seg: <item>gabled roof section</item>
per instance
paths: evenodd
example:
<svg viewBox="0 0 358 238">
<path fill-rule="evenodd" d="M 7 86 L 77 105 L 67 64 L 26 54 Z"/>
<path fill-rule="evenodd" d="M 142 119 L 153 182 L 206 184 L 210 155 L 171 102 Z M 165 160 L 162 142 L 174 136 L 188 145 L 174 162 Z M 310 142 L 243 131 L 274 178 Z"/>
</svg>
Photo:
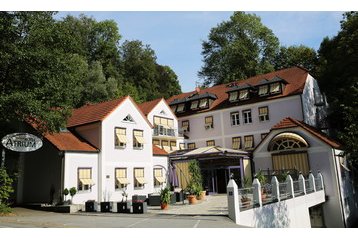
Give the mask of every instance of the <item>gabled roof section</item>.
<svg viewBox="0 0 358 238">
<path fill-rule="evenodd" d="M 322 141 L 334 148 L 339 149 L 337 148 L 341 148 L 341 144 L 337 142 L 315 128 L 305 123 L 289 117 L 287 117 L 282 120 L 271 129 L 272 130 L 284 129 L 287 128 L 300 127 L 302 128 Z"/>
<path fill-rule="evenodd" d="M 207 112 L 209 111 L 232 107 L 237 106 L 243 104 L 247 104 L 254 103 L 258 101 L 274 99 L 293 95 L 302 94 L 309 72 L 303 68 L 299 67 L 292 67 L 290 68 L 284 69 L 269 73 L 255 76 L 247 79 L 220 85 L 215 86 L 208 88 L 200 89 L 199 95 L 208 93 L 216 95 L 217 99 L 213 101 L 209 108 L 205 109 L 206 110 L 193 111 L 191 110 L 176 115 L 179 117 L 186 116 L 194 114 Z M 263 83 L 270 83 L 279 81 L 279 79 L 287 83 L 284 88 L 283 92 L 281 94 L 271 95 L 264 98 L 254 98 L 247 100 L 243 102 L 233 103 L 229 102 L 228 97 L 230 96 L 226 92 L 230 89 L 229 85 L 234 85 L 238 87 L 248 84 L 254 87 L 259 85 Z M 167 100 L 169 105 L 175 100 L 179 102 L 183 101 L 191 95 L 197 93 L 197 91 L 193 91 L 173 96 Z M 262 81 L 265 79 L 266 81 Z"/>
<path fill-rule="evenodd" d="M 153 155 L 162 156 L 168 156 L 168 153 L 164 150 L 155 145 L 152 145 L 153 149 Z"/>
<path fill-rule="evenodd" d="M 77 126 L 96 122 L 104 120 L 107 116 L 108 115 L 116 109 L 122 102 L 126 100 L 129 96 L 126 96 L 121 98 L 109 101 L 99 103 L 95 104 L 89 104 L 77 109 L 73 109 L 71 117 L 68 119 L 67 123 L 67 127 L 73 127 Z"/>
<path fill-rule="evenodd" d="M 84 140 L 80 139 L 70 132 L 58 132 L 60 133 L 56 133 L 50 134 L 48 133 L 44 135 L 45 138 L 59 150 L 62 151 L 68 151 L 89 152 L 97 152 L 98 150 Z"/>
<path fill-rule="evenodd" d="M 138 106 L 145 116 L 147 116 L 161 100 L 162 100 L 166 101 L 163 98 L 160 98 L 150 101 L 139 104 L 138 105 Z"/>
</svg>

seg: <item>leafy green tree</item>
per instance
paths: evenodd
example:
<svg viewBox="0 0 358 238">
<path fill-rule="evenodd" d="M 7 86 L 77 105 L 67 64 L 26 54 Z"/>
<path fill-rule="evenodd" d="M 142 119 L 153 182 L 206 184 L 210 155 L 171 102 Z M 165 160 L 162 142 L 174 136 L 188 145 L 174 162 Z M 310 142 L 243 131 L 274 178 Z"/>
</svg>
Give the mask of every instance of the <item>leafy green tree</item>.
<svg viewBox="0 0 358 238">
<path fill-rule="evenodd" d="M 174 71 L 168 66 L 157 65 L 157 72 L 158 92 L 161 97 L 168 98 L 174 95 L 180 94 L 181 92 L 181 88 L 179 83 L 178 78 Z"/>
<path fill-rule="evenodd" d="M 8 199 L 10 198 L 10 194 L 14 192 L 12 185 L 13 180 L 12 179 L 7 173 L 5 168 L 4 167 L 0 167 L 0 213 L 6 213 L 10 211 L 9 207 L 8 206 Z"/>
<path fill-rule="evenodd" d="M 315 50 L 306 46 L 302 45 L 298 46 L 294 46 L 284 47 L 285 46 L 280 47 L 280 50 L 274 61 L 275 69 L 277 70 L 294 66 L 301 66 L 307 69 L 311 74 L 315 75 L 315 72 L 317 64 L 317 54 Z"/>
<path fill-rule="evenodd" d="M 348 12 L 343 15 L 341 23 L 341 29 L 337 35 L 330 39 L 326 37 L 323 41 L 318 52 L 319 59 L 318 68 L 318 81 L 321 88 L 326 95 L 330 106 L 329 122 L 333 132 L 344 145 L 352 164 L 358 165 L 358 101 L 358 43 L 358 12 Z"/>
<path fill-rule="evenodd" d="M 203 85 L 207 86 L 220 84 L 242 79 L 262 73 L 270 72 L 274 70 L 274 61 L 279 49 L 279 43 L 278 39 L 271 30 L 262 24 L 260 18 L 253 14 L 247 14 L 243 12 L 235 12 L 228 21 L 224 21 L 217 26 L 211 29 L 207 41 L 202 42 L 202 53 L 204 65 L 198 75 L 204 80 Z"/>
</svg>

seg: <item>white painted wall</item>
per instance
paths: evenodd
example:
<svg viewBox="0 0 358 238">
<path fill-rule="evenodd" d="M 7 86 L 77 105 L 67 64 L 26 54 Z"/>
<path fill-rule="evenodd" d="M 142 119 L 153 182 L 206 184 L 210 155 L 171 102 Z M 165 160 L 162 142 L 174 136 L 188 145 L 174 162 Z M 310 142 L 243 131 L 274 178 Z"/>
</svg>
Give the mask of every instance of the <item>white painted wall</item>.
<svg viewBox="0 0 358 238">
<path fill-rule="evenodd" d="M 153 154 L 153 169 L 156 168 L 162 168 L 163 170 L 163 175 L 165 175 L 166 181 L 162 186 L 158 187 L 153 186 L 153 192 L 155 193 L 159 193 L 161 188 L 163 188 L 169 185 L 168 176 L 168 156 L 154 156 Z M 154 182 L 153 180 L 153 184 L 154 186 Z"/>
<path fill-rule="evenodd" d="M 100 165 L 100 172 L 99 174 L 101 181 L 99 188 L 101 192 L 98 195 L 98 201 L 118 201 L 122 199 L 122 190 L 115 190 L 115 168 L 119 168 L 122 167 L 127 168 L 127 177 L 130 182 L 127 188 L 128 198 L 129 200 L 133 194 L 146 195 L 153 192 L 153 171 L 152 167 L 153 163 L 152 152 L 152 129 L 144 117 L 128 97 L 120 106 L 102 121 L 102 147 Z M 116 149 L 114 145 L 115 141 L 115 127 L 121 127 L 126 128 L 127 138 L 127 145 L 125 149 Z M 144 175 L 147 182 L 143 189 L 134 189 L 134 168 L 144 168 Z M 144 147 L 142 150 L 133 149 L 133 129 L 142 130 L 145 142 Z M 134 123 L 128 122 L 123 122 L 123 120 L 129 113 L 134 120 Z"/>
<path fill-rule="evenodd" d="M 78 168 L 92 168 L 92 179 L 95 184 L 90 190 L 82 191 L 78 191 L 74 197 L 72 202 L 75 204 L 84 204 L 88 200 L 97 200 L 98 188 L 99 181 L 98 176 L 98 168 L 97 164 L 98 160 L 98 153 L 87 153 L 81 152 L 77 153 L 73 152 L 65 152 L 65 157 L 64 155 L 65 160 L 64 165 L 65 168 L 64 173 L 64 188 L 68 188 L 75 187 L 77 190 L 78 176 Z M 68 194 L 67 199 L 70 199 L 70 196 Z"/>
<path fill-rule="evenodd" d="M 163 98 L 163 100 L 159 101 L 159 102 L 152 110 L 147 116 L 147 118 L 153 126 L 154 124 L 154 116 L 157 116 L 172 119 L 174 120 L 174 129 L 178 130 L 178 122 L 177 118 L 170 108 L 166 103 Z M 159 112 L 164 111 L 165 114 L 162 114 Z"/>
<path fill-rule="evenodd" d="M 241 136 L 242 143 L 244 140 L 244 136 L 249 135 L 254 135 L 254 140 L 255 146 L 258 145 L 261 140 L 261 134 L 269 132 L 272 127 L 286 117 L 291 117 L 298 120 L 303 120 L 301 100 L 299 95 L 293 96 L 245 105 L 219 110 L 182 117 L 179 118 L 179 128 L 182 124 L 182 121 L 189 120 L 190 126 L 190 130 L 187 134 L 190 138 L 185 142 L 195 142 L 197 147 L 201 147 L 206 146 L 206 140 L 215 140 L 215 144 L 224 147 L 231 148 L 232 144 L 232 137 Z M 268 106 L 269 110 L 269 121 L 261 122 L 259 120 L 258 107 Z M 236 126 L 231 126 L 231 120 L 230 113 L 239 111 L 240 115 L 240 125 Z M 244 124 L 242 111 L 247 109 L 251 109 L 252 117 L 252 123 L 248 124 Z M 204 126 L 205 116 L 213 116 L 214 124 L 214 128 L 206 130 Z"/>
</svg>

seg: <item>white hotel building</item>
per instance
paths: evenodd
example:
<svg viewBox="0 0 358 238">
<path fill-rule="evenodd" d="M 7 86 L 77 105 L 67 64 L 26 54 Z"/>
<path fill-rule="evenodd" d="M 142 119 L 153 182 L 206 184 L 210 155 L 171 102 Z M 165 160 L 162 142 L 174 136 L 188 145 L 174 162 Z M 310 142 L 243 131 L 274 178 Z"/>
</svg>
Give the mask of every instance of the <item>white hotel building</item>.
<svg viewBox="0 0 358 238">
<path fill-rule="evenodd" d="M 167 100 L 159 99 L 137 105 L 129 96 L 111 101 L 88 105 L 74 110 L 67 123 L 67 128 L 58 133 L 43 135 L 43 148 L 34 152 L 8 155 L 14 158 L 15 166 L 20 169 L 15 198 L 18 203 L 46 203 L 58 201 L 64 188 L 76 187 L 78 191 L 72 202 L 82 204 L 89 200 L 101 201 L 121 201 L 125 190 L 129 199 L 133 194 L 146 195 L 156 192 L 168 183 L 168 152 L 173 159 L 172 162 L 185 171 L 185 164 L 188 160 L 180 158 L 180 154 L 191 149 L 216 146 L 229 149 L 249 151 L 250 156 L 241 160 L 230 157 L 199 160 L 204 174 L 206 189 L 213 193 L 225 193 L 230 174 L 233 174 L 239 186 L 243 186 L 244 180 L 260 169 L 267 170 L 294 169 L 302 171 L 305 176 L 311 169 L 314 174 L 320 169 L 324 177 L 328 201 L 318 208 L 325 225 L 331 227 L 340 227 L 347 226 L 356 218 L 357 198 L 352 193 L 352 185 L 349 172 L 345 167 L 345 158 L 341 156 L 340 145 L 319 131 L 327 129 L 324 122 L 327 106 L 316 81 L 305 69 L 293 67 L 235 82 L 173 96 Z M 27 125 L 21 129 L 39 136 L 33 126 Z M 336 219 L 329 218 L 336 215 Z"/>
</svg>

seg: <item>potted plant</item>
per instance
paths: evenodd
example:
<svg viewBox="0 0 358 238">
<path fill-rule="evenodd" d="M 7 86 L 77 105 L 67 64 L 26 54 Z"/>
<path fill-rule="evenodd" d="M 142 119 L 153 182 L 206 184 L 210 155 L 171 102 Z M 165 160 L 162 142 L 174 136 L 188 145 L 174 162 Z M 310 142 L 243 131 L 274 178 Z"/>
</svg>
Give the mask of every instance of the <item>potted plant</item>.
<svg viewBox="0 0 358 238">
<path fill-rule="evenodd" d="M 191 161 L 189 165 L 189 171 L 191 178 L 189 184 L 189 194 L 191 195 L 195 195 L 198 200 L 204 199 L 205 197 L 206 192 L 204 190 L 203 192 L 202 180 L 202 176 L 200 168 L 198 161 L 194 160 L 195 161 Z"/>
<path fill-rule="evenodd" d="M 69 192 L 71 197 L 71 203 L 72 205 L 72 201 L 74 196 L 77 192 L 76 188 L 75 187 L 71 187 L 73 188 L 70 188 Z"/>
<path fill-rule="evenodd" d="M 261 169 L 256 175 L 256 177 L 259 181 L 261 185 L 261 197 L 263 201 L 266 199 L 267 195 L 267 191 L 265 186 L 267 181 L 267 179 L 265 175 L 263 173 Z"/>
<path fill-rule="evenodd" d="M 191 204 L 196 204 L 197 202 L 198 189 L 197 189 L 195 184 L 191 183 L 189 183 L 189 184 L 185 190 L 185 191 L 190 194 L 187 197 L 190 205 Z"/>
<path fill-rule="evenodd" d="M 163 189 L 161 189 L 160 193 L 160 197 L 161 209 L 165 210 L 168 209 L 168 205 L 169 205 L 171 198 L 171 196 L 170 189 L 167 187 Z"/>
<path fill-rule="evenodd" d="M 250 203 L 251 199 L 246 195 L 242 195 L 241 198 L 241 204 L 243 208 L 246 208 L 250 206 Z"/>
<path fill-rule="evenodd" d="M 67 202 L 67 196 L 69 193 L 69 191 L 66 187 L 63 191 L 64 197 L 64 204 L 68 203 Z"/>
</svg>

